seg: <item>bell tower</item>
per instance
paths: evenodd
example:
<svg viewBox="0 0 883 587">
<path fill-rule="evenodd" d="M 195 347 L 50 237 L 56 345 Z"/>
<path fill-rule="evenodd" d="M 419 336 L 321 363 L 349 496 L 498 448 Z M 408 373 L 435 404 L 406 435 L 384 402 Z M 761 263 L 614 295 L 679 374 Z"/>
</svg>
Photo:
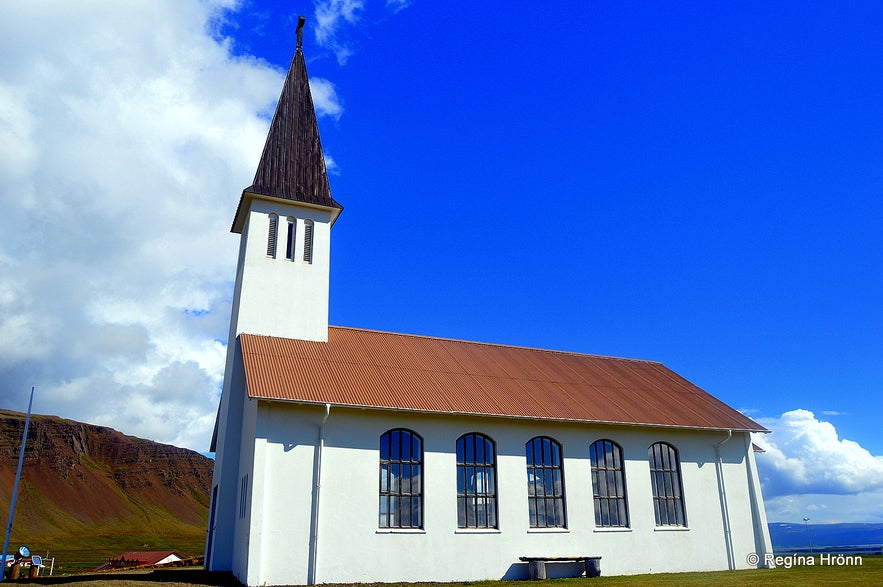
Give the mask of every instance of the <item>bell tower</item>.
<svg viewBox="0 0 883 587">
<path fill-rule="evenodd" d="M 230 231 L 241 234 L 223 388 L 210 450 L 216 453 L 204 566 L 211 570 L 234 570 L 248 555 L 248 538 L 259 526 L 259 511 L 253 519 L 246 500 L 251 491 L 261 493 L 261 468 L 255 464 L 263 454 L 255 432 L 260 427 L 257 402 L 249 401 L 238 336 L 242 333 L 327 342 L 330 262 L 330 231 L 342 208 L 331 196 L 302 49 L 304 17 L 300 17 L 297 29 L 297 43 L 252 185 L 243 190 Z"/>
<path fill-rule="evenodd" d="M 246 333 L 327 342 L 330 253 L 330 229 L 343 208 L 331 195 L 302 48 L 304 18 L 300 17 L 297 30 L 297 45 L 269 131 L 253 183 L 242 192 L 231 230 L 241 236 L 229 340 L 233 341 L 241 333 Z"/>
</svg>

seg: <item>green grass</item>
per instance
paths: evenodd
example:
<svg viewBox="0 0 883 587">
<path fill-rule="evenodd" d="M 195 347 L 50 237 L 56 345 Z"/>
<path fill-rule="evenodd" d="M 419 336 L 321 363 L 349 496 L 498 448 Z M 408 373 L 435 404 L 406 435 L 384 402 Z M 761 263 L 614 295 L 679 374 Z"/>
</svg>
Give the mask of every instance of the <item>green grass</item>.
<svg viewBox="0 0 883 587">
<path fill-rule="evenodd" d="M 50 558 L 55 558 L 54 575 L 66 575 L 87 573 L 114 557 L 128 551 L 148 551 L 171 550 L 178 552 L 185 557 L 202 555 L 204 548 L 204 538 L 200 536 L 169 539 L 153 535 L 139 535 L 127 534 L 82 537 L 75 544 L 67 540 L 62 543 L 44 545 L 42 548 L 32 549 L 33 554 L 46 555 Z"/>
<path fill-rule="evenodd" d="M 760 587 L 819 587 L 853 585 L 883 585 L 883 556 L 875 555 L 861 555 L 862 565 L 837 566 L 831 565 L 821 566 L 818 555 L 814 559 L 814 566 L 803 565 L 784 568 L 711 572 L 701 572 L 601 577 L 593 579 L 580 578 L 529 582 L 530 587 L 556 586 L 561 587 L 573 583 L 579 584 L 583 587 L 665 587 L 669 586 Z M 472 587 L 501 587 L 499 582 L 472 583 Z"/>
<path fill-rule="evenodd" d="M 513 587 L 517 586 L 530 587 L 665 587 L 669 586 L 760 587 L 832 587 L 850 585 L 883 585 L 883 557 L 876 555 L 861 555 L 862 565 L 835 566 L 831 565 L 820 565 L 818 556 L 813 566 L 804 565 L 771 569 L 622 576 L 612 577 L 560 579 L 541 581 L 495 581 L 438 583 L 361 584 L 357 587 Z M 85 587 L 130 587 L 153 583 L 161 583 L 170 587 L 210 587 L 235 585 L 235 581 L 225 574 L 205 573 L 196 569 L 170 569 L 150 573 L 132 572 L 83 576 L 80 581 L 75 577 L 57 578 L 66 585 L 81 585 Z M 39 583 L 52 584 L 52 578 L 40 578 Z"/>
</svg>

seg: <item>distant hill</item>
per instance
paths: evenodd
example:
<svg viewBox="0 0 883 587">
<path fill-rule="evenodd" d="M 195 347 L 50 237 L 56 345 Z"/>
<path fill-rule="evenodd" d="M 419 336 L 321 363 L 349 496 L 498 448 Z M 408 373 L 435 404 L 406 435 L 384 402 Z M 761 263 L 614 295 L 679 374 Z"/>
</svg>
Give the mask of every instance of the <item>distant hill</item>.
<svg viewBox="0 0 883 587">
<path fill-rule="evenodd" d="M 35 552 L 97 549 L 109 552 L 169 548 L 190 556 L 201 555 L 206 529 L 213 461 L 193 451 L 125 435 L 111 428 L 91 425 L 51 416 L 32 415 L 12 535 L 11 545 L 26 544 Z M 0 409 L 0 515 L 6 524 L 24 425 L 25 414 Z"/>
<path fill-rule="evenodd" d="M 777 522 L 769 523 L 771 540 L 775 549 L 808 549 L 810 543 L 815 548 L 857 545 L 883 545 L 883 523 L 869 524 L 809 524 Z"/>
</svg>

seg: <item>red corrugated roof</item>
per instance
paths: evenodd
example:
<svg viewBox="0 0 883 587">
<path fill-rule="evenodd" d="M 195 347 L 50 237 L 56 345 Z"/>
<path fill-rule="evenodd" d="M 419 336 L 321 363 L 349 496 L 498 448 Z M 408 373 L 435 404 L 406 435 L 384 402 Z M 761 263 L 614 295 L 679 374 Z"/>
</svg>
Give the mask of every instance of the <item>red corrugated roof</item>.
<svg viewBox="0 0 883 587">
<path fill-rule="evenodd" d="M 586 422 L 635 424 L 691 428 L 767 431 L 755 422 L 657 362 L 628 359 L 336 327 L 329 327 L 328 343 L 243 334 L 240 338 L 249 397 L 261 399 L 437 413 L 449 413 Z"/>
</svg>

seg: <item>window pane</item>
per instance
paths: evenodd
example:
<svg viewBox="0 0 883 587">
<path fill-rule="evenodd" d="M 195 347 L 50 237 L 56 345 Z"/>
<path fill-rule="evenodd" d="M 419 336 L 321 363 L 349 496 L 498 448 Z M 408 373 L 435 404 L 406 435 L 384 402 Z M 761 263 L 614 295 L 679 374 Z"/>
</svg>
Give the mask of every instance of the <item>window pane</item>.
<svg viewBox="0 0 883 587">
<path fill-rule="evenodd" d="M 564 518 L 565 520 L 564 511 L 564 503 L 563 498 L 555 498 L 555 526 L 564 526 Z"/>
<path fill-rule="evenodd" d="M 460 437 L 456 443 L 456 448 L 457 462 L 461 464 L 465 462 L 465 444 L 464 437 Z"/>
<path fill-rule="evenodd" d="M 467 527 L 476 527 L 475 497 L 469 497 L 467 503 Z"/>
<path fill-rule="evenodd" d="M 411 469 L 412 487 L 412 492 L 422 495 L 422 465 L 412 465 Z"/>
<path fill-rule="evenodd" d="M 423 523 L 422 510 L 422 497 L 420 498 L 412 498 L 412 520 L 415 527 L 422 527 Z"/>
<path fill-rule="evenodd" d="M 407 462 L 411 461 L 411 449 L 410 434 L 404 431 L 402 434 L 401 448 L 402 452 L 401 459 L 403 462 Z"/>
<path fill-rule="evenodd" d="M 402 495 L 409 494 L 411 493 L 411 485 L 410 466 L 406 465 L 401 465 L 401 486 L 400 491 Z"/>
<path fill-rule="evenodd" d="M 390 456 L 390 435 L 391 434 L 387 433 L 381 436 L 380 455 L 381 460 L 389 460 Z"/>
<path fill-rule="evenodd" d="M 482 498 L 478 498 L 477 509 L 477 527 L 488 527 L 487 516 L 487 503 L 486 499 Z"/>
<path fill-rule="evenodd" d="M 552 489 L 553 493 L 557 496 L 563 495 L 563 487 L 562 472 L 560 468 L 555 468 L 557 469 L 553 469 L 553 485 Z"/>
<path fill-rule="evenodd" d="M 412 455 L 415 460 L 422 460 L 422 440 L 417 435 L 411 434 L 412 448 Z"/>
<path fill-rule="evenodd" d="M 391 441 L 390 458 L 394 460 L 401 460 L 400 439 L 401 441 L 401 431 L 397 430 L 391 433 Z"/>
</svg>

